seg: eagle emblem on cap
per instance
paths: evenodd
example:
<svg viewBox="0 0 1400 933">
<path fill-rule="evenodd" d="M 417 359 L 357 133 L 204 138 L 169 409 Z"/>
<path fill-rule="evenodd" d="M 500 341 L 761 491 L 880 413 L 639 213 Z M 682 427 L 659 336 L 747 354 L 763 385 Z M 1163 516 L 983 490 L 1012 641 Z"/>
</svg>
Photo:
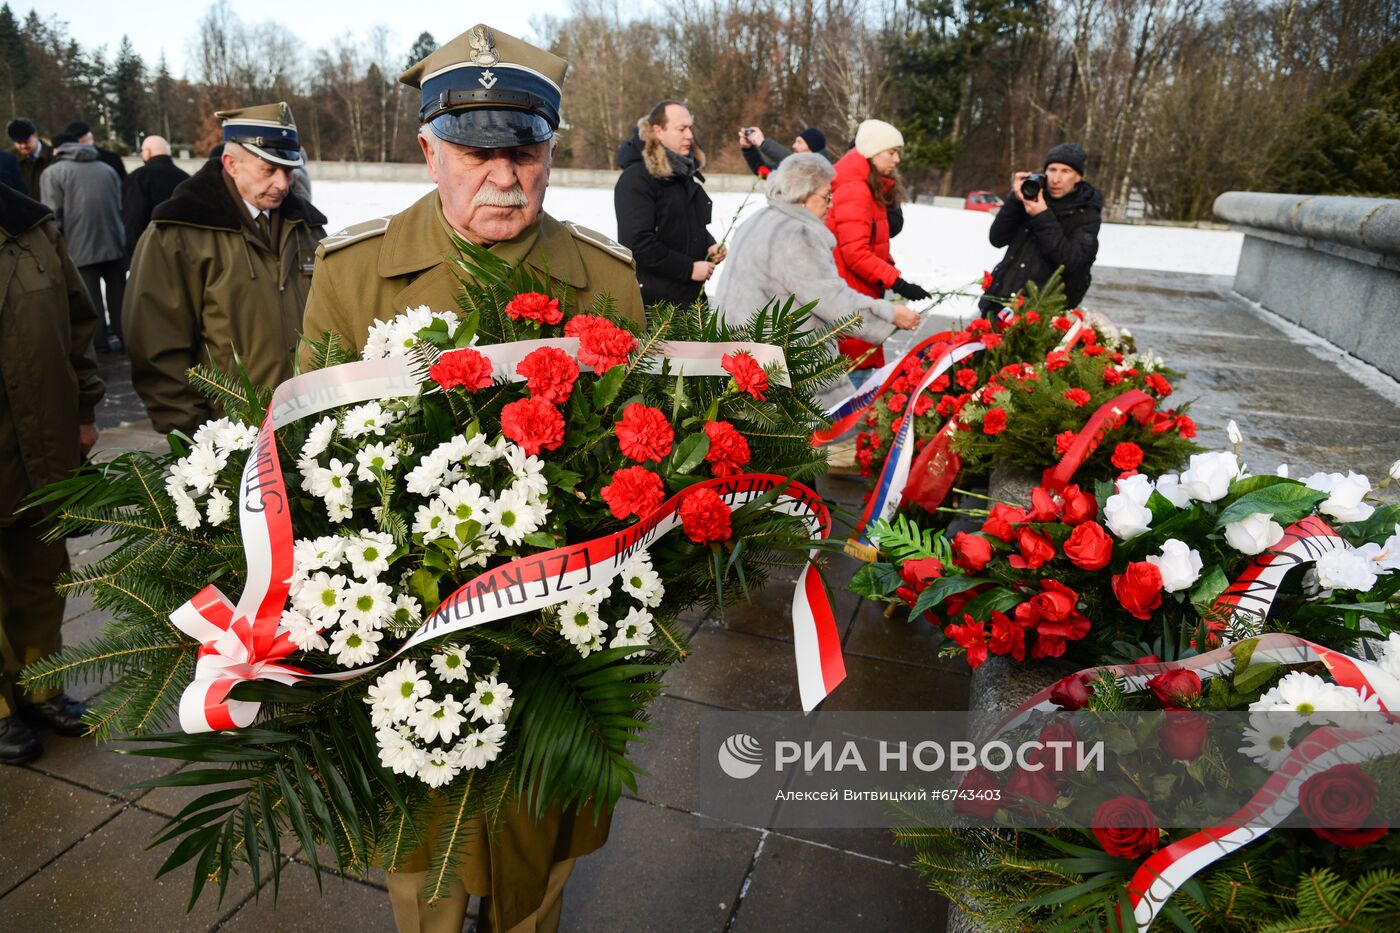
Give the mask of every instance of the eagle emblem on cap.
<svg viewBox="0 0 1400 933">
<path fill-rule="evenodd" d="M 500 61 L 500 57 L 494 45 L 494 39 L 484 26 L 478 25 L 470 33 L 468 38 L 471 50 L 471 59 L 474 65 L 488 68 L 495 65 Z"/>
</svg>

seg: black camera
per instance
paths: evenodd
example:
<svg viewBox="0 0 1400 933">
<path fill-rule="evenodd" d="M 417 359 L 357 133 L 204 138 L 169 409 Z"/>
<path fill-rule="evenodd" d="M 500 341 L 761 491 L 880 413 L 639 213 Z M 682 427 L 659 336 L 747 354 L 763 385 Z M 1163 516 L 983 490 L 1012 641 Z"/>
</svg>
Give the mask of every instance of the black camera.
<svg viewBox="0 0 1400 933">
<path fill-rule="evenodd" d="M 1024 199 L 1028 201 L 1033 201 L 1038 199 L 1047 181 L 1047 175 L 1043 173 L 1030 173 L 1021 183 L 1020 192 Z"/>
</svg>

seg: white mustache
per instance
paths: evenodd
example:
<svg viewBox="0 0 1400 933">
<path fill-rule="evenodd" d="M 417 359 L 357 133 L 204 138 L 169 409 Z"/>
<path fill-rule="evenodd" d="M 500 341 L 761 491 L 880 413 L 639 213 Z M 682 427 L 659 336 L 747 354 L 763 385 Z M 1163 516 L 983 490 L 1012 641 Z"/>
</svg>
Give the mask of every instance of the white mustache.
<svg viewBox="0 0 1400 933">
<path fill-rule="evenodd" d="M 528 199 L 519 183 L 508 189 L 501 189 L 487 181 L 479 188 L 472 201 L 474 207 L 522 208 L 528 206 Z"/>
</svg>

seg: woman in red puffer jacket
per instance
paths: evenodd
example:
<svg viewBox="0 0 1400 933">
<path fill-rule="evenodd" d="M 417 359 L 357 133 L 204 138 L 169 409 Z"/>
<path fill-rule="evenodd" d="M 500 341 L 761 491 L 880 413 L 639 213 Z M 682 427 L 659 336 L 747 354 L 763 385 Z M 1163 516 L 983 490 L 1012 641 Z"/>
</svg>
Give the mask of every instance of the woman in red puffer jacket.
<svg viewBox="0 0 1400 933">
<path fill-rule="evenodd" d="M 835 257 L 838 271 L 850 287 L 872 297 L 881 298 L 889 289 L 911 301 L 922 301 L 931 295 L 917 284 L 906 282 L 894 264 L 890 249 L 889 209 L 899 206 L 903 192 L 896 175 L 904 138 L 892 124 L 877 120 L 866 120 L 858 129 L 854 148 L 835 163 L 836 176 L 832 183 L 832 204 L 825 221 L 837 239 Z M 872 369 L 884 365 L 883 352 L 878 347 L 853 337 L 844 337 L 837 342 L 842 353 L 853 360 L 861 360 L 856 369 Z"/>
</svg>

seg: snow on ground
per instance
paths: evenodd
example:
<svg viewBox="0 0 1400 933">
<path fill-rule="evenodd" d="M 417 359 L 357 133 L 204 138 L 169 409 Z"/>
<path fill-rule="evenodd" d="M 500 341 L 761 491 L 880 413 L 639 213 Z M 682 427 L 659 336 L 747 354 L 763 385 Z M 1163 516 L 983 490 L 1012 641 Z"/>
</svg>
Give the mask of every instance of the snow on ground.
<svg viewBox="0 0 1400 933">
<path fill-rule="evenodd" d="M 932 291 L 979 290 L 980 276 L 997 262 L 1003 251 L 990 246 L 986 236 L 993 214 L 906 204 L 904 231 L 891 242 L 895 262 L 906 278 Z M 1190 228 L 1105 224 L 1101 231 L 1097 265 L 1212 275 L 1234 275 L 1241 247 L 1241 233 Z M 333 232 L 360 221 L 402 210 L 432 188 L 430 183 L 332 181 L 315 181 L 313 201 L 328 217 L 327 231 Z M 611 189 L 551 187 L 545 198 L 546 209 L 557 218 L 571 220 L 613 237 L 616 229 Z M 714 205 L 712 232 L 722 240 L 737 215 L 740 221 L 763 207 L 762 191 L 751 194 L 717 192 L 711 195 Z M 965 316 L 976 305 L 973 297 L 953 297 L 937 309 L 942 315 Z"/>
</svg>

